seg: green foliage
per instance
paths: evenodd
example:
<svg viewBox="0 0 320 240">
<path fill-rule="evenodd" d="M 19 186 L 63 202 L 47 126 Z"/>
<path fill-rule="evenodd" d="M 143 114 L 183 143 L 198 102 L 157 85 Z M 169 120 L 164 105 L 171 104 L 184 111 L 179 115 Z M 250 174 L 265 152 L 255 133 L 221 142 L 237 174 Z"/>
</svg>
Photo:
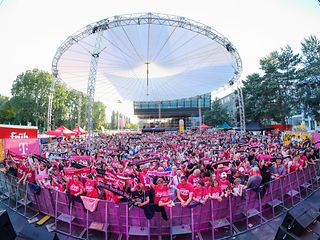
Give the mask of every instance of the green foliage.
<svg viewBox="0 0 320 240">
<path fill-rule="evenodd" d="M 249 75 L 244 82 L 243 91 L 245 107 L 246 119 L 256 121 L 267 121 L 274 120 L 284 124 L 286 117 L 296 113 L 300 113 L 303 108 L 307 114 L 312 115 L 319 120 L 320 86 L 320 42 L 315 36 L 311 36 L 302 42 L 302 56 L 294 53 L 289 45 L 277 51 L 272 52 L 260 60 L 261 69 L 265 72 L 262 76 L 256 73 Z"/>
<path fill-rule="evenodd" d="M 14 82 L 12 86 L 11 92 L 13 97 L 10 101 L 14 110 L 16 113 L 14 123 L 19 124 L 26 124 L 31 121 L 32 125 L 44 126 L 46 119 L 48 104 L 48 97 L 50 85 L 51 85 L 52 77 L 49 73 L 37 69 L 33 69 L 19 75 Z"/>
<path fill-rule="evenodd" d="M 0 95 L 0 123 L 4 123 L 8 124 L 13 122 L 15 118 L 16 114 L 14 110 L 10 101 L 9 102 L 9 97 L 3 96 Z"/>
<path fill-rule="evenodd" d="M 217 99 L 212 102 L 211 109 L 210 111 L 204 114 L 204 123 L 211 126 L 216 126 L 225 122 L 226 122 L 229 124 L 231 123 L 232 119 L 230 115 L 228 113 L 226 109 L 222 106 L 220 102 Z"/>
<path fill-rule="evenodd" d="M 101 131 L 101 126 L 106 127 L 106 106 L 101 102 L 99 101 L 94 103 L 94 107 L 93 116 L 94 120 L 93 124 L 93 128 L 98 131 Z"/>
<path fill-rule="evenodd" d="M 12 97 L 10 100 L 8 98 L 0 96 L 0 123 L 4 123 L 8 122 L 16 124 L 26 124 L 30 121 L 32 125 L 37 125 L 40 130 L 45 130 L 47 125 L 47 113 L 50 88 L 53 80 L 52 75 L 47 72 L 37 69 L 33 69 L 19 75 L 14 82 L 11 89 Z M 56 82 L 55 85 L 52 110 L 52 128 L 64 125 L 69 128 L 73 128 L 77 125 L 79 120 L 80 126 L 86 126 L 86 99 L 84 95 L 74 90 L 67 89 L 66 86 L 59 82 Z M 100 102 L 95 102 L 94 107 L 94 128 L 100 130 L 102 126 L 106 126 L 106 122 L 105 105 Z"/>
<path fill-rule="evenodd" d="M 314 36 L 308 36 L 310 37 L 303 39 L 305 40 L 301 43 L 302 57 L 302 61 L 303 67 L 300 72 L 300 77 L 297 83 L 297 92 L 296 90 L 297 98 L 297 103 L 296 105 L 304 110 L 304 112 L 311 116 L 313 116 L 316 120 L 320 121 L 320 41 Z"/>
</svg>

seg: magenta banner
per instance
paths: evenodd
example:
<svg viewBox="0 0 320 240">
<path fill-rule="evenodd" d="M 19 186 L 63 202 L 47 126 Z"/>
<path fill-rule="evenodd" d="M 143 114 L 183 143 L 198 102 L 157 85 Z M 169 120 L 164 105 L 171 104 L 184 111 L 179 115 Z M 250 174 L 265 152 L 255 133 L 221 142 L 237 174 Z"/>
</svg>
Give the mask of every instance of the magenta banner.
<svg viewBox="0 0 320 240">
<path fill-rule="evenodd" d="M 9 150 L 14 153 L 21 156 L 26 157 L 30 151 L 33 154 L 40 154 L 40 149 L 39 140 L 36 138 L 32 139 L 28 138 L 30 139 L 4 139 L 4 144 L 5 152 L 7 152 Z"/>
</svg>

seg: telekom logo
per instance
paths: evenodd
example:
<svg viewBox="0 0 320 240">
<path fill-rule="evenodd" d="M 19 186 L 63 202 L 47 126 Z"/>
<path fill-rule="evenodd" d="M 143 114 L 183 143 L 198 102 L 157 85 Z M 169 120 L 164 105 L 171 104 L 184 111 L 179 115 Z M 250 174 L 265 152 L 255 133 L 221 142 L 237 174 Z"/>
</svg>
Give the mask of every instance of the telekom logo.
<svg viewBox="0 0 320 240">
<path fill-rule="evenodd" d="M 27 153 L 28 149 L 28 143 L 26 142 L 23 142 L 19 143 L 19 151 L 23 153 L 21 154 L 24 155 Z"/>
<path fill-rule="evenodd" d="M 26 132 L 23 133 L 11 132 L 10 137 L 12 139 L 27 139 L 29 138 L 27 134 L 26 133 Z"/>
</svg>

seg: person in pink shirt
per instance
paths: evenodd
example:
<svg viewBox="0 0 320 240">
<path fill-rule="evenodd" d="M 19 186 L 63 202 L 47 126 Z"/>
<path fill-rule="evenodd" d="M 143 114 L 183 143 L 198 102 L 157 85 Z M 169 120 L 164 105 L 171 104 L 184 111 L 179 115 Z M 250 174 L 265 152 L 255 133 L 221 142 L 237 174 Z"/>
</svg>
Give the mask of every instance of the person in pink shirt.
<svg viewBox="0 0 320 240">
<path fill-rule="evenodd" d="M 177 186 L 177 197 L 180 202 L 182 207 L 185 207 L 191 202 L 193 194 L 193 185 L 187 181 L 187 177 L 186 176 L 182 176 L 180 181 L 178 185 Z"/>
<path fill-rule="evenodd" d="M 219 202 L 222 201 L 222 197 L 224 196 L 223 192 L 219 184 L 219 181 L 215 180 L 214 179 L 211 183 L 211 185 L 208 190 L 209 197 L 212 199 L 218 200 Z"/>
<path fill-rule="evenodd" d="M 92 198 L 99 198 L 99 194 L 98 189 L 96 185 L 96 181 L 94 179 L 93 181 L 93 176 L 90 174 L 88 174 L 86 181 L 84 185 L 84 189 L 86 193 L 86 196 Z"/>
<path fill-rule="evenodd" d="M 200 182 L 200 173 L 201 173 L 200 169 L 195 169 L 193 173 L 188 177 L 188 182 L 192 184 L 194 187 L 195 185 L 199 180 Z"/>
<path fill-rule="evenodd" d="M 205 204 L 207 201 L 209 196 L 207 190 L 204 186 L 204 183 L 202 181 L 198 181 L 197 183 L 196 181 L 196 186 L 194 188 L 193 192 L 193 196 L 192 198 L 194 202 L 201 204 Z"/>
<path fill-rule="evenodd" d="M 16 164 L 17 166 L 17 175 L 18 179 L 19 179 L 17 183 L 19 184 L 23 182 L 26 176 L 28 171 L 27 166 L 26 168 L 27 163 L 26 161 L 22 161 Z"/>
<path fill-rule="evenodd" d="M 36 183 L 36 178 L 35 171 L 34 167 L 30 164 L 27 164 L 27 173 L 25 181 L 26 179 L 27 181 L 32 183 Z"/>
<path fill-rule="evenodd" d="M 227 178 L 227 174 L 226 172 L 222 172 L 221 174 L 221 178 L 219 180 L 219 184 L 222 190 L 222 191 L 226 191 L 229 186 L 230 188 L 231 184 Z"/>
<path fill-rule="evenodd" d="M 175 205 L 173 201 L 170 198 L 168 190 L 169 190 L 170 186 L 169 184 L 166 184 L 163 178 L 159 177 L 157 180 L 157 185 L 153 185 L 153 190 L 154 188 L 155 194 L 154 203 L 159 205 L 160 207 L 163 206 L 172 207 Z"/>
<path fill-rule="evenodd" d="M 76 196 L 76 197 L 82 195 L 84 191 L 83 185 L 79 179 L 78 175 L 73 175 L 72 180 L 70 180 L 67 184 L 67 189 L 71 195 Z"/>
<path fill-rule="evenodd" d="M 299 161 L 298 161 L 300 168 L 301 171 L 302 169 L 307 167 L 308 165 L 308 160 L 306 156 L 304 155 L 302 151 L 300 151 L 299 154 Z"/>
</svg>

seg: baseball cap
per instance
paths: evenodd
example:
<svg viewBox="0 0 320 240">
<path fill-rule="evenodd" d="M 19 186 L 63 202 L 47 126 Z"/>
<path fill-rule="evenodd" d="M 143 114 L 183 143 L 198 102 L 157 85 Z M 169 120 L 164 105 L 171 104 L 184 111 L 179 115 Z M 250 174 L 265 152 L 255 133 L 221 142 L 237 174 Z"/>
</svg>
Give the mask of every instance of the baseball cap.
<svg viewBox="0 0 320 240">
<path fill-rule="evenodd" d="M 226 172 L 222 172 L 221 175 L 222 179 L 224 177 L 227 177 L 227 173 Z"/>
</svg>

